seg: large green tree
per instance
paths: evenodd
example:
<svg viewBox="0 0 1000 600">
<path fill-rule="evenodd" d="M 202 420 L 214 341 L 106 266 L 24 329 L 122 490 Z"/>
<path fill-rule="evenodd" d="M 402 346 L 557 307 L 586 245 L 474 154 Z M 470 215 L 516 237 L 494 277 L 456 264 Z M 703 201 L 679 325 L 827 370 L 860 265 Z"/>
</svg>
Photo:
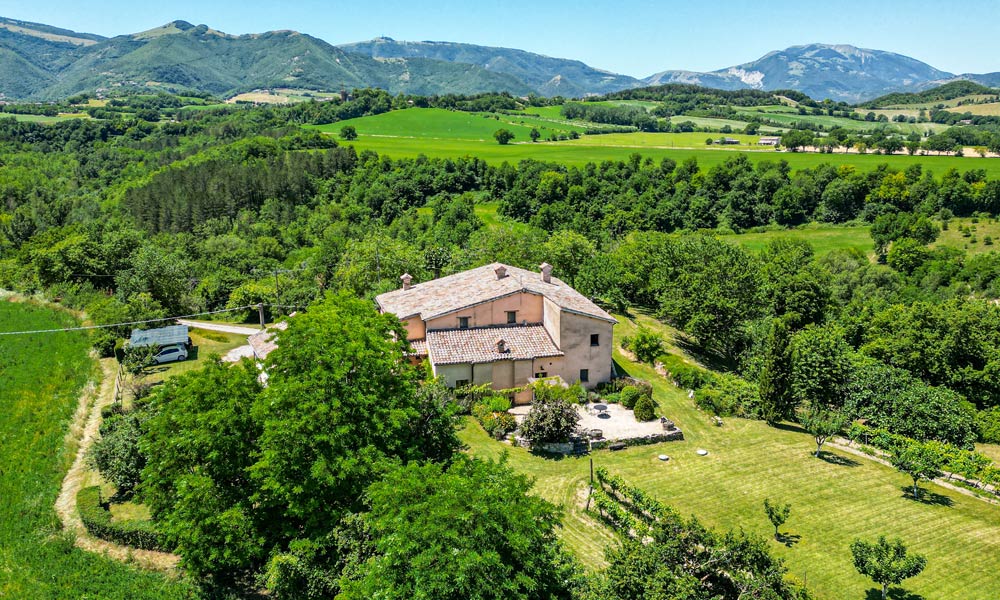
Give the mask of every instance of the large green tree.
<svg viewBox="0 0 1000 600">
<path fill-rule="evenodd" d="M 795 406 L 792 391 L 792 367 L 789 329 L 782 319 L 773 319 L 771 325 L 771 329 L 765 346 L 763 360 L 758 380 L 761 403 L 761 414 L 768 423 L 774 424 L 793 415 Z"/>
<path fill-rule="evenodd" d="M 261 392 L 258 370 L 249 361 L 233 366 L 212 360 L 204 369 L 170 379 L 153 398 L 149 409 L 153 416 L 148 419 L 140 446 L 147 457 L 140 490 L 161 530 L 180 555 L 186 568 L 198 578 L 210 577 L 218 583 L 234 583 L 244 579 L 263 563 L 277 515 L 252 499 L 259 489 L 249 470 L 257 456 L 261 428 L 251 415 L 251 408 Z"/>
<path fill-rule="evenodd" d="M 348 566 L 341 597 L 345 600 L 376 598 L 390 600 L 524 599 L 553 600 L 570 598 L 577 570 L 558 542 L 559 511 L 548 502 L 532 494 L 530 479 L 501 463 L 462 456 L 447 467 L 439 464 L 415 464 L 393 470 L 367 490 L 369 510 L 363 517 L 370 542 L 370 557 Z"/>
<path fill-rule="evenodd" d="M 876 542 L 870 542 L 856 538 L 851 544 L 850 548 L 855 566 L 859 573 L 870 578 L 876 583 L 881 585 L 882 599 L 887 600 L 889 585 L 898 585 L 905 579 L 918 575 L 926 567 L 926 560 L 924 556 L 917 554 L 908 554 L 907 548 L 900 539 L 887 540 L 884 536 L 880 536 Z"/>
</svg>

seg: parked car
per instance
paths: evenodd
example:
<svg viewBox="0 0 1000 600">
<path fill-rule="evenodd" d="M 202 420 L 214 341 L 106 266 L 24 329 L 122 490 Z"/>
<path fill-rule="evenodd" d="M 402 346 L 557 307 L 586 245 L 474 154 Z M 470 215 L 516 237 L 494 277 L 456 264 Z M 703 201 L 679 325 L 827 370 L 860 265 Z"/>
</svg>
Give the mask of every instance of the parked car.
<svg viewBox="0 0 1000 600">
<path fill-rule="evenodd" d="M 170 345 L 162 348 L 154 355 L 152 360 L 153 364 L 161 364 L 176 361 L 182 361 L 187 359 L 188 355 L 187 349 L 181 345 Z"/>
</svg>

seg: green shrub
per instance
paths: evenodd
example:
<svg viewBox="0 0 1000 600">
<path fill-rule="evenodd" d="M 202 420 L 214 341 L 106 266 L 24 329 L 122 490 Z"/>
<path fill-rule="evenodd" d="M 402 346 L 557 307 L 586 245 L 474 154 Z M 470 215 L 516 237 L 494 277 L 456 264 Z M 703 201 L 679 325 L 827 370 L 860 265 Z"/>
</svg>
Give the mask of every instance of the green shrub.
<svg viewBox="0 0 1000 600">
<path fill-rule="evenodd" d="M 605 403 L 610 404 L 618 404 L 621 400 L 621 396 L 619 392 L 615 392 L 611 393 L 608 393 L 601 396 L 601 400 Z"/>
<path fill-rule="evenodd" d="M 516 429 L 516 422 L 513 416 L 506 411 L 510 409 L 510 402 L 504 396 L 490 396 L 472 406 L 472 415 L 477 419 L 488 434 L 496 439 L 502 439 L 509 433 Z"/>
<path fill-rule="evenodd" d="M 490 396 L 484 399 L 484 401 L 492 412 L 505 412 L 511 409 L 511 403 L 508 397 L 496 395 L 494 396 Z"/>
<path fill-rule="evenodd" d="M 628 338 L 628 344 L 627 348 L 633 352 L 639 361 L 652 364 L 655 360 L 664 350 L 664 340 L 661 336 L 644 327 L 640 327 L 634 338 Z"/>
<path fill-rule="evenodd" d="M 637 401 L 634 408 L 634 416 L 636 420 L 641 422 L 650 421 L 656 418 L 654 405 L 650 397 L 642 395 Z"/>
<path fill-rule="evenodd" d="M 642 392 L 636 386 L 625 386 L 620 393 L 620 401 L 622 406 L 628 409 L 634 409 L 639 398 L 643 396 Z"/>
<path fill-rule="evenodd" d="M 140 483 L 142 470 L 146 464 L 146 457 L 139 449 L 139 440 L 142 435 L 140 420 L 136 414 L 113 413 L 100 426 L 101 437 L 90 449 L 87 457 L 91 465 L 99 471 L 105 479 L 115 485 L 120 496 L 129 498 Z"/>
<path fill-rule="evenodd" d="M 991 409 L 980 411 L 977 417 L 977 426 L 980 442 L 989 443 L 1000 444 L 1000 407 L 995 407 Z"/>
<path fill-rule="evenodd" d="M 761 406 L 758 386 L 734 375 L 726 374 L 719 374 L 711 384 L 698 390 L 695 397 L 697 406 L 717 416 L 737 416 L 747 418 L 761 418 Z"/>
<path fill-rule="evenodd" d="M 113 522 L 111 514 L 102 498 L 99 486 L 91 486 L 80 490 L 77 495 L 77 506 L 82 522 L 89 533 L 95 537 L 140 549 L 150 550 L 171 551 L 166 546 L 160 534 L 150 521 L 139 521 Z"/>
<path fill-rule="evenodd" d="M 712 374 L 708 371 L 699 367 L 687 364 L 681 358 L 674 355 L 661 355 L 658 360 L 663 364 L 665 370 L 668 374 L 669 378 L 675 382 L 677 386 L 686 389 L 698 389 L 710 383 L 714 378 Z"/>
<path fill-rule="evenodd" d="M 564 394 L 543 383 L 535 384 L 535 398 L 530 411 L 521 424 L 521 434 L 534 445 L 555 442 L 562 442 L 567 441 L 576 428 L 580 417 L 572 401 L 566 399 Z"/>
</svg>

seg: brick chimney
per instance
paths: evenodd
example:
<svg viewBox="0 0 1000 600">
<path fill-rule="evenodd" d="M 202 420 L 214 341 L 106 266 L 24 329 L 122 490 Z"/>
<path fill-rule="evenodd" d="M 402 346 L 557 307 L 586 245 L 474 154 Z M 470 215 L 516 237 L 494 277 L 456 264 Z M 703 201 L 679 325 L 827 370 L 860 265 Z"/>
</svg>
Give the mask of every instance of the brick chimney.
<svg viewBox="0 0 1000 600">
<path fill-rule="evenodd" d="M 504 279 L 507 275 L 507 268 L 502 265 L 498 265 L 494 270 L 496 274 L 498 280 Z"/>
<path fill-rule="evenodd" d="M 402 290 L 408 290 L 411 288 L 412 276 L 405 272 L 400 278 L 402 282 Z"/>
<path fill-rule="evenodd" d="M 542 280 L 547 283 L 551 283 L 551 274 L 553 267 L 546 262 L 544 262 L 539 266 Z"/>
</svg>

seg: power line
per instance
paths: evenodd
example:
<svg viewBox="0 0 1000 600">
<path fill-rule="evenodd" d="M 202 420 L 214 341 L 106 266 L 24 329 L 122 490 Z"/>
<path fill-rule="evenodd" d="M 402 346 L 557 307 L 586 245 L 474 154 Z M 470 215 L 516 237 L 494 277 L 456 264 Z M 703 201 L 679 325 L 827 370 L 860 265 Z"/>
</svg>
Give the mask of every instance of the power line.
<svg viewBox="0 0 1000 600">
<path fill-rule="evenodd" d="M 245 306 L 171 317 L 107 324 L 54 329 L 7 332 L 0 332 L 0 336 L 21 335 L 44 333 L 50 333 L 93 330 L 108 328 L 168 321 L 223 313 L 257 308 L 257 305 Z"/>
</svg>

